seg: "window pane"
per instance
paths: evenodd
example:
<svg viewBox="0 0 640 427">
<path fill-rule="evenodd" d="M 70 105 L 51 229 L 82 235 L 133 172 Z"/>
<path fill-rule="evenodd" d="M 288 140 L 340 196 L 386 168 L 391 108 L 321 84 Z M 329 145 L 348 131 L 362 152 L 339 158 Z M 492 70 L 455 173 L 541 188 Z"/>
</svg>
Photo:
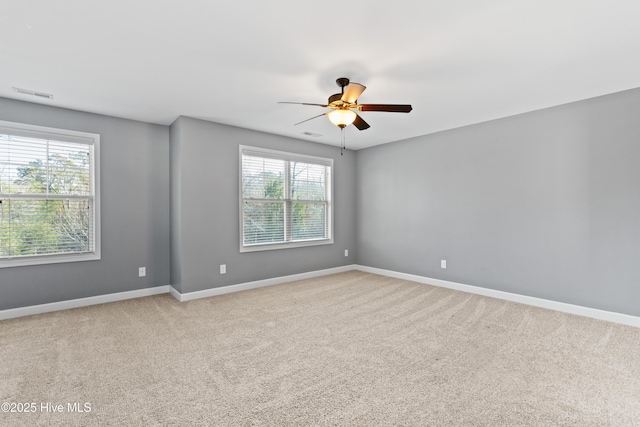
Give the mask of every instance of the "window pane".
<svg viewBox="0 0 640 427">
<path fill-rule="evenodd" d="M 282 199 L 286 196 L 284 195 L 285 169 L 285 162 L 281 160 L 248 156 L 244 155 L 242 163 L 242 184 L 243 198 L 247 199 L 251 198 L 266 199 Z"/>
<path fill-rule="evenodd" d="M 241 213 L 240 224 L 242 236 L 240 247 L 240 252 L 308 246 L 333 243 L 331 224 L 331 177 L 333 161 L 331 159 L 246 146 L 240 146 L 241 174 L 240 181 Z"/>
<path fill-rule="evenodd" d="M 284 202 L 254 202 L 246 201 L 243 205 L 243 211 L 244 221 L 243 228 L 244 244 L 247 245 L 265 243 L 284 242 L 285 237 L 284 228 Z"/>
<path fill-rule="evenodd" d="M 77 144 L 73 144 L 62 142 L 50 141 L 49 150 L 49 191 L 54 194 L 75 195 L 87 195 L 91 193 L 90 178 L 90 147 Z"/>
<path fill-rule="evenodd" d="M 290 170 L 291 176 L 291 199 L 296 200 L 326 200 L 326 173 L 325 175 L 326 166 L 297 162 L 291 162 Z"/>
<path fill-rule="evenodd" d="M 293 240 L 303 240 L 323 238 L 327 237 L 326 228 L 326 214 L 327 206 L 323 203 L 294 203 L 292 215 L 292 236 Z"/>
<path fill-rule="evenodd" d="M 45 193 L 47 188 L 46 177 L 47 149 L 47 141 L 45 140 L 23 137 L 8 135 L 0 135 L 0 184 L 4 193 Z"/>
<path fill-rule="evenodd" d="M 99 177 L 97 173 L 99 154 L 99 135 L 76 131 L 0 121 L 0 268 L 18 266 L 100 259 L 100 244 L 99 209 Z M 50 256 L 49 255 L 72 255 L 74 256 Z"/>
<path fill-rule="evenodd" d="M 0 135 L 0 192 L 6 193 L 41 194 L 48 193 L 62 195 L 91 195 L 91 146 L 84 144 L 78 144 L 8 135 Z"/>
<path fill-rule="evenodd" d="M 87 199 L 59 200 L 28 200 L 4 199 L 0 205 L 0 257 L 31 255 L 70 253 L 82 253 L 92 251 L 90 243 L 93 239 L 90 235 L 91 201 Z"/>
</svg>

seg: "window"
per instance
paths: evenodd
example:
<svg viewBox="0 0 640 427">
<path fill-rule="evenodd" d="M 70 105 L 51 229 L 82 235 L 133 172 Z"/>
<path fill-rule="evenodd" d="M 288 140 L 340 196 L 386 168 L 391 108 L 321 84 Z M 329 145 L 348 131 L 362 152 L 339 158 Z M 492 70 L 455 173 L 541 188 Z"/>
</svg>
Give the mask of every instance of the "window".
<svg viewBox="0 0 640 427">
<path fill-rule="evenodd" d="M 240 146 L 240 252 L 315 245 L 333 243 L 331 190 L 333 160 L 245 146 Z"/>
<path fill-rule="evenodd" d="M 99 135 L 0 121 L 0 267 L 5 267 L 100 259 L 99 194 Z"/>
</svg>

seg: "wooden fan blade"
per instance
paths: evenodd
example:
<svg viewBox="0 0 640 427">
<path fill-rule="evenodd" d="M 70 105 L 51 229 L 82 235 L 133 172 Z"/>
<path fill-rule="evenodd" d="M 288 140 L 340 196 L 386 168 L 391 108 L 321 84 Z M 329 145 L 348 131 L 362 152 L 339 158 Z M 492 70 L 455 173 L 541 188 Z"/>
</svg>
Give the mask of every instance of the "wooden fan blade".
<svg viewBox="0 0 640 427">
<path fill-rule="evenodd" d="M 370 126 L 367 122 L 363 120 L 360 116 L 356 114 L 356 117 L 353 123 L 353 124 L 357 129 L 361 131 L 369 128 Z"/>
<path fill-rule="evenodd" d="M 358 110 L 363 111 L 391 112 L 397 112 L 408 113 L 413 110 L 411 105 L 391 104 L 361 104 L 357 106 Z"/>
<path fill-rule="evenodd" d="M 294 124 L 294 126 L 314 119 L 325 115 L 329 113 L 327 112 L 324 113 L 319 115 L 318 115 L 302 121 Z"/>
<path fill-rule="evenodd" d="M 360 84 L 356 83 L 349 83 L 345 88 L 341 100 L 348 103 L 355 103 L 358 98 L 366 88 L 366 87 Z"/>
<path fill-rule="evenodd" d="M 277 102 L 280 104 L 289 104 L 304 105 L 315 106 L 328 107 L 328 105 L 324 104 L 310 103 L 292 102 Z"/>
</svg>

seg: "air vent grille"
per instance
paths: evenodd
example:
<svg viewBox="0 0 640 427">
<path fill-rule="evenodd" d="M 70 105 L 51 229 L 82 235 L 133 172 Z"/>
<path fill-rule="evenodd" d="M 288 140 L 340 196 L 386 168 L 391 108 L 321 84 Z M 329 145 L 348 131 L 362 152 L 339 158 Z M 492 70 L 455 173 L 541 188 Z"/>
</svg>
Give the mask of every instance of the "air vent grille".
<svg viewBox="0 0 640 427">
<path fill-rule="evenodd" d="M 13 88 L 14 91 L 21 94 L 35 96 L 47 99 L 53 99 L 53 95 L 41 92 L 26 89 L 14 87 Z"/>
</svg>

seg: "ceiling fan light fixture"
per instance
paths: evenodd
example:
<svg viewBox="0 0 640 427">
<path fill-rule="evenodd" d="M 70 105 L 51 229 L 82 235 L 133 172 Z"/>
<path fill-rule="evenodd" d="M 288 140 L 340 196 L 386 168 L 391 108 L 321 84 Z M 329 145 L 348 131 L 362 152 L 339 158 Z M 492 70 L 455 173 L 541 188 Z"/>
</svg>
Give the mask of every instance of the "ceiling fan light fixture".
<svg viewBox="0 0 640 427">
<path fill-rule="evenodd" d="M 337 109 L 328 113 L 328 117 L 331 122 L 338 127 L 343 128 L 353 123 L 356 118 L 356 113 L 350 110 L 346 109 Z"/>
</svg>

